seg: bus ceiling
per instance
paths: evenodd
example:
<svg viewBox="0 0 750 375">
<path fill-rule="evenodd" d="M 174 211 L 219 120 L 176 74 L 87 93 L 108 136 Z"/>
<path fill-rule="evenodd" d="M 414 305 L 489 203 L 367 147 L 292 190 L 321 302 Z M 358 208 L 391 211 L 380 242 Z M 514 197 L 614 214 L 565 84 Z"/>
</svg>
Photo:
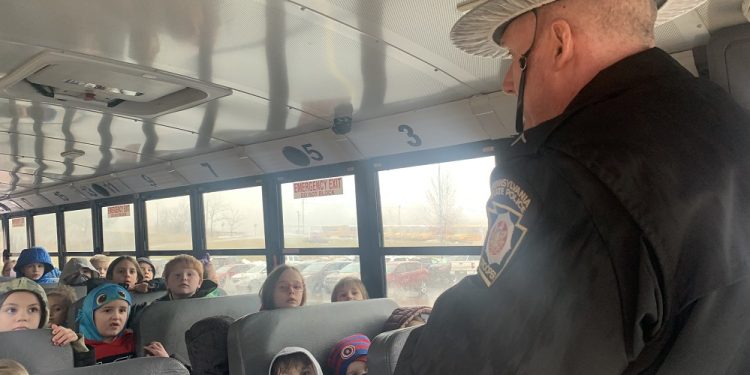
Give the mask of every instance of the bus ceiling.
<svg viewBox="0 0 750 375">
<path fill-rule="evenodd" d="M 0 194 L 5 195 L 1 211 L 19 211 L 196 184 L 467 144 L 512 137 L 515 99 L 501 93 L 501 79 L 508 62 L 468 55 L 453 47 L 448 37 L 451 25 L 461 15 L 454 3 L 417 0 L 404 2 L 345 0 L 334 2 L 315 0 L 275 1 L 95 1 L 72 0 L 63 2 L 14 1 L 0 17 L 0 144 Z M 750 0 L 709 0 L 684 16 L 657 28 L 657 45 L 671 53 L 696 75 L 711 76 L 749 107 L 747 74 L 727 66 L 746 57 L 747 23 Z M 712 36 L 722 38 L 712 48 Z M 730 62 L 721 58 L 730 49 Z"/>
</svg>

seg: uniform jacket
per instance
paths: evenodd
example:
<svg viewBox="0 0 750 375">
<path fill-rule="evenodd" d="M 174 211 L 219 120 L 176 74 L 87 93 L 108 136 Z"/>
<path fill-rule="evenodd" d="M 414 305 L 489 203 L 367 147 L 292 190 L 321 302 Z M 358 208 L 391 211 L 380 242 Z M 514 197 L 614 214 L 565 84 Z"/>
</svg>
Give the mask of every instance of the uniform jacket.
<svg viewBox="0 0 750 375">
<path fill-rule="evenodd" d="M 429 320 L 405 346 L 395 374 L 731 374 L 750 373 L 750 349 L 743 339 L 749 333 L 750 285 L 748 281 L 750 251 L 750 116 L 716 85 L 693 77 L 662 50 L 651 49 L 627 58 L 602 71 L 576 97 L 563 114 L 530 130 L 499 154 L 491 179 L 491 197 L 487 205 L 489 229 L 477 275 L 468 276 L 437 299 Z"/>
</svg>

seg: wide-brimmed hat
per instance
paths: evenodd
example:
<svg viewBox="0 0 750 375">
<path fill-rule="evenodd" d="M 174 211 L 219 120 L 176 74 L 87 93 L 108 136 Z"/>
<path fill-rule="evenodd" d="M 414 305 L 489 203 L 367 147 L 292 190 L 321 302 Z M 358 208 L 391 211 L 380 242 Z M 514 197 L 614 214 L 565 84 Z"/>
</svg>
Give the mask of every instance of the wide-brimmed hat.
<svg viewBox="0 0 750 375">
<path fill-rule="evenodd" d="M 451 40 L 460 49 L 471 54 L 487 57 L 499 57 L 504 55 L 508 52 L 493 40 L 493 36 L 499 39 L 509 22 L 522 14 L 557 0 L 465 0 L 458 5 L 459 10 L 467 11 L 454 25 L 450 33 Z M 656 26 L 663 24 L 693 10 L 708 0 L 655 0 L 659 9 L 656 22 Z"/>
</svg>

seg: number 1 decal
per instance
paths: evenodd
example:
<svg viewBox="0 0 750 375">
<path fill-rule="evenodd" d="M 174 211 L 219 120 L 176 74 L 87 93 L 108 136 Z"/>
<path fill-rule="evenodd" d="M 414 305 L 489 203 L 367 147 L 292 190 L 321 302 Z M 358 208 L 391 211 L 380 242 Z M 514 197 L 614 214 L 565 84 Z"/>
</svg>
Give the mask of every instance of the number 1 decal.
<svg viewBox="0 0 750 375">
<path fill-rule="evenodd" d="M 398 130 L 399 132 L 406 133 L 406 136 L 411 139 L 410 140 L 406 142 L 411 146 L 416 147 L 418 147 L 422 145 L 422 141 L 420 137 L 414 132 L 413 128 L 408 125 L 402 124 L 403 125 L 399 125 Z"/>
</svg>

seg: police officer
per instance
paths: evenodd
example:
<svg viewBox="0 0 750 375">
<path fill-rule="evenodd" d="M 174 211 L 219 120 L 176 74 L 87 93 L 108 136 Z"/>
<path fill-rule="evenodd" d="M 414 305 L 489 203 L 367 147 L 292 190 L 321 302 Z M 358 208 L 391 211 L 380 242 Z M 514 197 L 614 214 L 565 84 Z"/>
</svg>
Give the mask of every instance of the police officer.
<svg viewBox="0 0 750 375">
<path fill-rule="evenodd" d="M 497 57 L 508 51 L 512 62 L 502 89 L 518 97 L 517 127 L 520 134 L 511 147 L 501 152 L 491 178 L 491 197 L 487 205 L 489 229 L 477 275 L 465 278 L 438 298 L 428 323 L 412 332 L 399 358 L 396 374 L 750 374 L 750 280 L 750 116 L 714 84 L 693 77 L 666 53 L 654 47 L 654 25 L 693 9 L 703 1 L 659 1 L 659 12 L 653 0 L 490 0 L 474 2 L 450 33 L 455 45 L 469 53 Z"/>
</svg>

